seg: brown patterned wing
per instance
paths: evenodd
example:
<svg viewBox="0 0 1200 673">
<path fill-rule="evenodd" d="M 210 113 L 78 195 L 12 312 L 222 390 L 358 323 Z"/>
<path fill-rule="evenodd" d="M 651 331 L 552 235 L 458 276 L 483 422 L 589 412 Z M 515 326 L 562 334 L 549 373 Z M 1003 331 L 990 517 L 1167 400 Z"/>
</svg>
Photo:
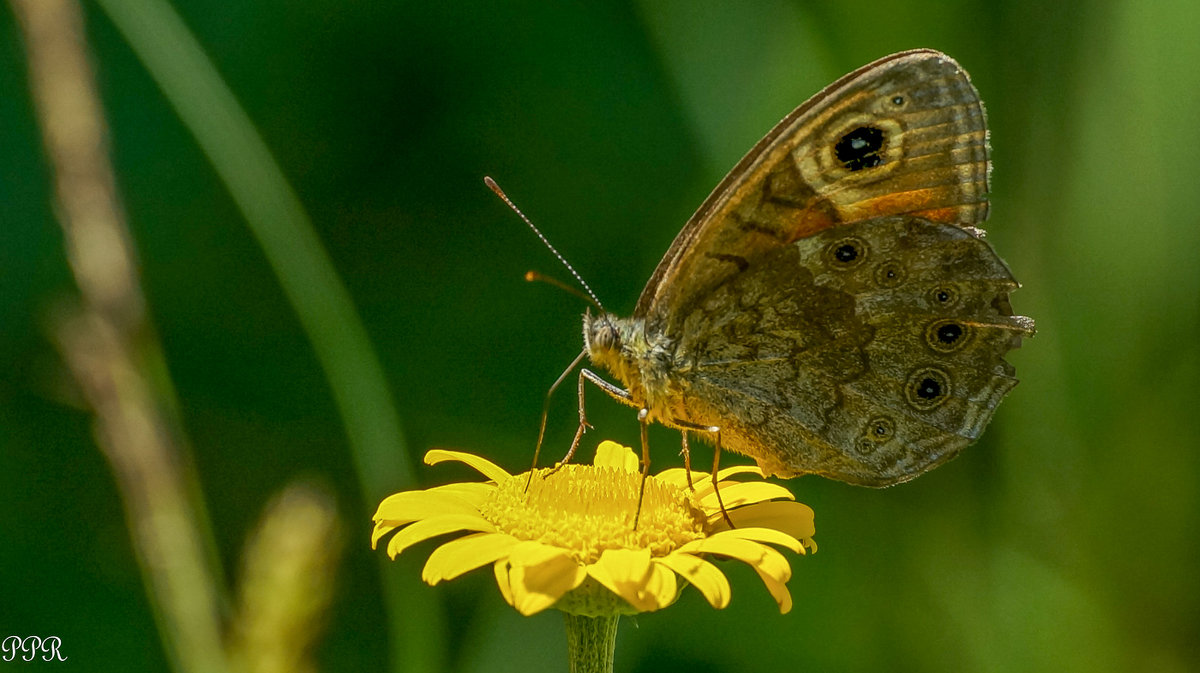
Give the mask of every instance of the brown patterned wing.
<svg viewBox="0 0 1200 673">
<path fill-rule="evenodd" d="M 1001 399 L 1017 382 L 1004 356 L 1034 330 L 1031 320 L 1012 316 L 1007 294 L 1018 286 L 1004 264 L 985 241 L 963 228 L 909 216 L 879 218 L 832 228 L 771 252 L 715 290 L 685 315 L 673 374 L 678 386 L 669 406 L 672 417 L 722 428 L 722 445 L 755 458 L 764 471 L 782 476 L 814 473 L 857 484 L 884 486 L 911 479 L 951 458 L 982 432 Z"/>
<path fill-rule="evenodd" d="M 914 214 L 931 221 L 973 226 L 986 219 L 989 160 L 985 115 L 979 96 L 966 74 L 952 58 L 934 50 L 915 50 L 887 56 L 838 80 L 791 113 L 754 147 L 723 180 L 678 235 L 639 299 L 634 318 L 645 318 L 647 333 L 675 335 L 688 308 L 734 274 L 742 271 L 767 252 L 837 225 L 885 215 Z"/>
</svg>

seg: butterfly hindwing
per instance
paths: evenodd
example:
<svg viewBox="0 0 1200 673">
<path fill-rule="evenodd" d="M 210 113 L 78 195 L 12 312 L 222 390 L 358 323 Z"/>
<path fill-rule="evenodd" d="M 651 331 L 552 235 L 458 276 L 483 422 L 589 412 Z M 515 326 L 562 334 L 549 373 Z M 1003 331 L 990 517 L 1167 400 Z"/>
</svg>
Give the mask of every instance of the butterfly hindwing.
<svg viewBox="0 0 1200 673">
<path fill-rule="evenodd" d="M 757 458 L 764 469 L 782 476 L 815 472 L 853 483 L 880 486 L 910 479 L 945 461 L 980 434 L 1003 395 L 1016 383 L 1011 366 L 1003 358 L 1029 331 L 1028 323 L 1012 316 L 1006 295 L 1017 286 L 1007 268 L 986 242 L 955 226 L 907 216 L 881 218 L 835 227 L 764 256 L 759 263 L 720 286 L 688 315 L 677 353 L 686 354 L 674 367 L 684 405 L 676 412 L 722 428 L 722 445 Z"/>
</svg>

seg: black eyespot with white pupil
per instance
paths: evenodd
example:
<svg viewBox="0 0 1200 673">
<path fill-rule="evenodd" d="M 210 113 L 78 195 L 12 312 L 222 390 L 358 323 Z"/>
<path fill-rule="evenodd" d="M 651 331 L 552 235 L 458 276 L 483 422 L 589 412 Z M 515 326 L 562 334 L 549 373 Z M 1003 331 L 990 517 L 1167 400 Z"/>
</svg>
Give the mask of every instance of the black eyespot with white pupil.
<svg viewBox="0 0 1200 673">
<path fill-rule="evenodd" d="M 950 376 L 944 371 L 935 367 L 925 367 L 910 374 L 906 387 L 906 396 L 910 405 L 921 411 L 932 410 L 950 398 Z"/>
<path fill-rule="evenodd" d="M 827 264 L 838 270 L 847 270 L 856 267 L 863 262 L 868 255 L 868 249 L 865 242 L 856 237 L 846 237 L 834 241 L 826 247 L 824 253 Z"/>
<path fill-rule="evenodd" d="M 934 351 L 940 353 L 951 353 L 966 347 L 974 332 L 974 328 L 969 325 L 953 319 L 945 319 L 932 322 L 925 328 L 925 343 Z"/>
<path fill-rule="evenodd" d="M 964 331 L 962 326 L 956 323 L 946 323 L 937 328 L 936 333 L 937 340 L 947 345 L 952 345 L 963 335 Z"/>
<path fill-rule="evenodd" d="M 864 427 L 861 435 L 856 443 L 858 452 L 862 455 L 869 455 L 875 452 L 878 447 L 886 443 L 895 436 L 895 425 L 890 418 L 881 416 L 871 419 Z"/>
<path fill-rule="evenodd" d="M 898 107 L 902 106 L 905 102 L 905 98 L 900 95 L 895 95 L 891 100 L 892 105 Z"/>
<path fill-rule="evenodd" d="M 947 285 L 934 288 L 927 296 L 929 301 L 935 308 L 940 307 L 945 308 L 952 307 L 959 301 L 959 292 L 952 286 Z"/>
<path fill-rule="evenodd" d="M 860 126 L 843 135 L 834 147 L 836 157 L 848 170 L 855 172 L 878 166 L 883 163 L 882 151 L 885 143 L 885 134 L 882 129 L 870 126 Z"/>
<path fill-rule="evenodd" d="M 870 421 L 868 426 L 870 435 L 876 440 L 881 441 L 885 440 L 893 436 L 894 432 L 894 426 L 891 420 L 886 418 L 877 418 Z"/>
<path fill-rule="evenodd" d="M 903 284 L 905 275 L 903 266 L 894 260 L 889 260 L 882 263 L 875 269 L 874 278 L 877 285 L 884 288 L 895 288 Z"/>
</svg>

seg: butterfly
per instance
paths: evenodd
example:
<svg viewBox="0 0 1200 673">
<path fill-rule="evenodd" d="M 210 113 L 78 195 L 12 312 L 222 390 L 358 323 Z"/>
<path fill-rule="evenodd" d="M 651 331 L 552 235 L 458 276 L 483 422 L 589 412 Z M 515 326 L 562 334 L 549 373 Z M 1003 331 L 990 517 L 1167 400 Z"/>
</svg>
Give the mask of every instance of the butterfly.
<svg viewBox="0 0 1200 673">
<path fill-rule="evenodd" d="M 920 48 L 884 57 L 837 80 L 782 119 L 726 176 L 679 233 L 643 291 L 630 318 L 601 311 L 584 316 L 585 355 L 621 382 L 617 385 L 586 368 L 580 374 L 580 422 L 572 453 L 586 426 L 582 399 L 585 379 L 640 412 L 644 463 L 649 462 L 645 429 L 651 421 L 685 431 L 711 438 L 717 446 L 752 457 L 765 473 L 785 477 L 811 473 L 859 485 L 881 487 L 907 481 L 949 460 L 981 434 L 1002 398 L 1018 383 L 1004 356 L 1035 331 L 1032 319 L 1014 315 L 1007 295 L 1019 285 L 978 228 L 988 215 L 989 141 L 983 105 L 966 72 L 949 55 Z"/>
</svg>

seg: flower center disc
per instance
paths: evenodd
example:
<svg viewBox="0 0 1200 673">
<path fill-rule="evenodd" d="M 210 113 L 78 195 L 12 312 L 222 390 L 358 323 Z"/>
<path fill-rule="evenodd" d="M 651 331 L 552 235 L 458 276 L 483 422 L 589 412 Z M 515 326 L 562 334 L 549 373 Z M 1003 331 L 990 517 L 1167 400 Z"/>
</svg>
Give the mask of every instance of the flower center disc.
<svg viewBox="0 0 1200 673">
<path fill-rule="evenodd" d="M 480 508 L 483 517 L 502 531 L 522 540 L 534 540 L 570 551 L 578 562 L 594 563 L 605 549 L 650 549 L 653 556 L 665 555 L 685 543 L 703 536 L 706 516 L 689 491 L 647 476 L 640 515 L 637 511 L 642 474 L 617 468 L 570 464 L 556 470 L 534 469 L 532 481 L 528 472 L 514 476 L 499 483 L 491 498 Z M 637 529 L 632 528 L 637 515 Z"/>
</svg>

